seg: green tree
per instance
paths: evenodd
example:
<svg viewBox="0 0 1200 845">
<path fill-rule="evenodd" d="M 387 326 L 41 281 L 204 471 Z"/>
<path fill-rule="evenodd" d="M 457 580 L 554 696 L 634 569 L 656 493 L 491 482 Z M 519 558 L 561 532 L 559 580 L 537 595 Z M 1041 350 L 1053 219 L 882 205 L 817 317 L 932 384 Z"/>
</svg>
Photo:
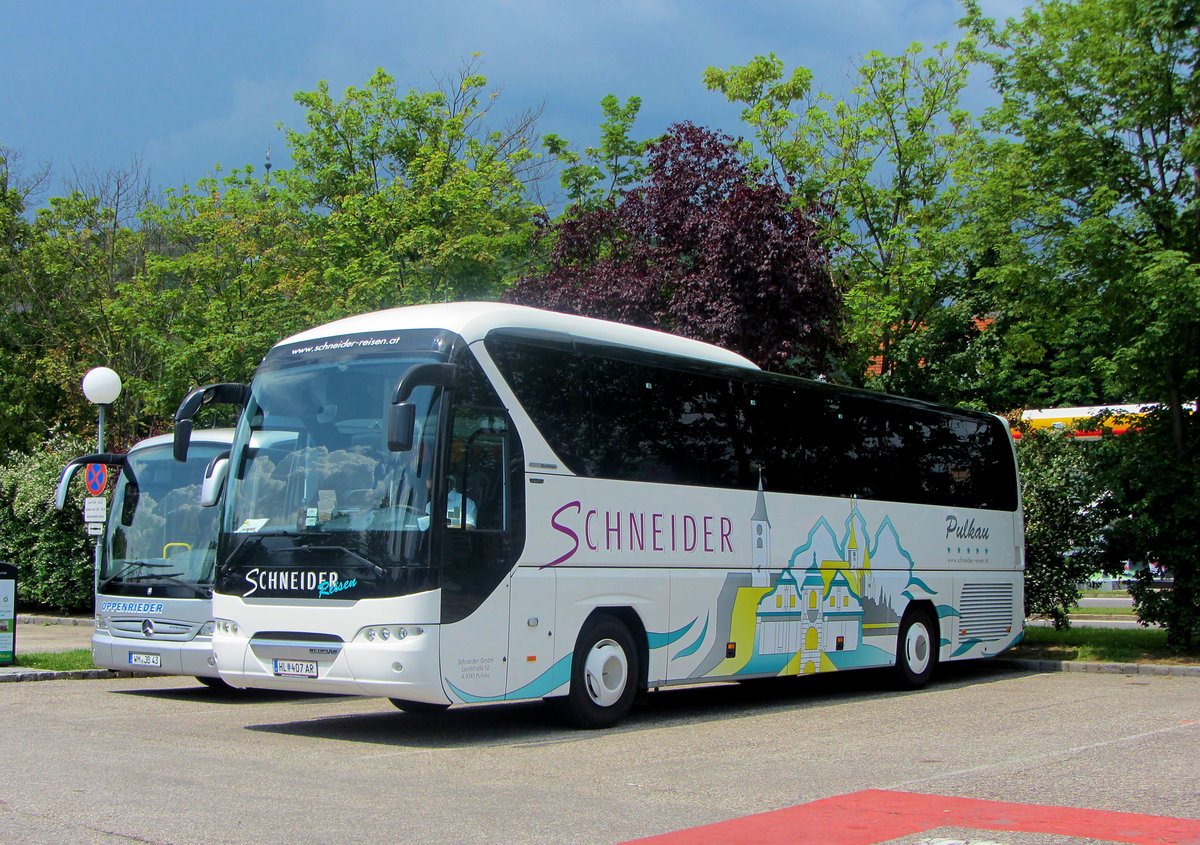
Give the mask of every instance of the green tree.
<svg viewBox="0 0 1200 845">
<path fill-rule="evenodd" d="M 164 202 L 148 209 L 143 218 L 148 229 L 156 233 L 157 248 L 148 258 L 145 272 L 122 284 L 110 309 L 125 332 L 143 338 L 157 366 L 152 378 L 128 386 L 131 391 L 141 391 L 159 419 L 168 420 L 182 397 L 195 385 L 217 381 L 248 381 L 262 355 L 275 341 L 312 323 L 313 318 L 295 294 L 316 271 L 303 245 L 313 225 L 311 215 L 303 214 L 287 191 L 259 177 L 249 168 L 168 192 Z"/>
<path fill-rule="evenodd" d="M 812 94 L 812 72 L 800 67 L 788 74 L 774 54 L 725 70 L 710 67 L 704 74 L 706 86 L 745 106 L 741 119 L 752 128 L 758 151 L 756 169 L 773 174 L 801 206 L 820 200 L 829 213 L 821 220 L 823 234 L 833 250 L 834 269 L 846 291 L 850 378 L 911 395 L 953 401 L 970 397 L 977 375 L 972 351 L 987 304 L 974 298 L 962 226 L 966 213 L 963 183 L 981 159 L 983 144 L 976 124 L 958 102 L 968 78 L 969 53 L 941 45 L 929 54 L 916 44 L 896 58 L 873 52 L 864 57 L 849 98 L 840 101 L 825 93 Z"/>
<path fill-rule="evenodd" d="M 5 209 L 11 234 L 4 270 L 0 275 L 0 292 L 10 305 L 5 314 L 4 381 L 17 401 L 0 409 L 6 418 L 1 427 L 10 432 L 4 446 L 31 448 L 57 423 L 68 424 L 74 431 L 96 415 L 81 393 L 80 380 L 90 367 L 108 365 L 126 377 L 138 377 L 147 363 L 141 336 L 125 334 L 113 321 L 108 307 L 122 282 L 139 274 L 144 266 L 145 244 L 135 220 L 146 198 L 145 181 L 136 166 L 128 171 L 113 171 L 71 191 L 66 197 L 53 197 L 28 221 L 10 195 Z M 133 436 L 132 422 L 141 415 L 140 400 L 135 393 L 123 401 L 128 413 L 114 420 L 113 439 L 126 441 Z"/>
<path fill-rule="evenodd" d="M 261 357 L 274 342 L 304 328 L 351 314 L 401 305 L 461 298 L 494 298 L 527 257 L 534 216 L 540 209 L 525 198 L 527 184 L 539 178 L 539 164 L 528 150 L 534 115 L 523 115 L 503 130 L 488 129 L 487 119 L 497 95 L 485 95 L 486 80 L 469 65 L 440 91 L 397 93 L 394 78 L 379 70 L 364 88 L 352 88 L 335 100 L 324 83 L 295 97 L 306 109 L 306 130 L 285 129 L 294 167 L 259 176 L 249 167 L 172 192 L 145 216 L 147 226 L 160 235 L 161 247 L 148 261 L 147 272 L 123 288 L 119 311 L 124 326 L 149 337 L 162 366 L 156 382 L 144 386 L 165 416 L 189 388 L 205 381 L 248 380 Z"/>
<path fill-rule="evenodd" d="M 1101 569 L 1104 563 L 1101 547 L 1106 521 L 1106 502 L 1085 445 L 1074 441 L 1070 435 L 1050 430 L 1028 430 L 1019 440 L 1017 453 L 1021 472 L 1025 527 L 1025 615 L 1049 618 L 1059 630 L 1070 626 L 1069 612 L 1079 601 L 1079 584 Z"/>
<path fill-rule="evenodd" d="M 534 217 L 541 209 L 526 198 L 526 181 L 538 178 L 540 164 L 531 151 L 535 114 L 525 114 L 503 129 L 488 128 L 489 113 L 498 95 L 485 93 L 487 82 L 471 62 L 439 90 L 398 93 L 393 78 L 380 69 L 363 88 L 349 88 L 340 100 L 333 99 L 325 83 L 295 97 L 306 110 L 307 131 L 286 130 L 295 167 L 278 178 L 300 208 L 316 213 L 307 231 L 306 249 L 317 261 L 316 272 L 308 274 L 297 294 L 312 309 L 329 302 L 322 317 L 414 303 L 467 298 L 493 298 L 527 256 Z"/>
<path fill-rule="evenodd" d="M 600 144 L 586 147 L 582 154 L 571 150 L 569 142 L 554 133 L 543 137 L 543 147 L 561 163 L 560 181 L 568 200 L 568 213 L 576 214 L 595 209 L 615 198 L 618 193 L 634 187 L 648 175 L 648 169 L 644 159 L 650 140 L 635 141 L 629 136 L 641 106 L 641 98 L 632 95 L 623 105 L 615 95 L 608 94 L 601 101 L 604 118 L 600 126 Z"/>
<path fill-rule="evenodd" d="M 1163 419 L 1113 443 L 1121 477 L 1113 480 L 1114 494 L 1130 508 L 1150 508 L 1140 526 L 1141 549 L 1174 572 L 1174 587 L 1162 613 L 1172 643 L 1185 647 L 1200 631 L 1200 577 L 1195 563 L 1200 546 L 1200 499 L 1195 495 L 1200 455 L 1200 419 L 1186 404 L 1200 394 L 1200 171 L 1200 11 L 1192 0 L 1043 0 L 1000 27 L 982 15 L 975 0 L 965 0 L 964 24 L 990 67 L 1002 104 L 988 115 L 987 126 L 1016 138 L 1022 147 L 999 177 L 1021 187 L 1008 216 L 1009 245 L 1023 246 L 1024 257 L 983 272 L 995 279 L 1003 297 L 1024 313 L 1052 311 L 1056 319 L 1022 327 L 1017 336 L 1029 362 L 1095 380 L 1107 401 L 1159 402 Z M 1065 351 L 1051 347 L 1061 334 L 1075 339 Z"/>
</svg>

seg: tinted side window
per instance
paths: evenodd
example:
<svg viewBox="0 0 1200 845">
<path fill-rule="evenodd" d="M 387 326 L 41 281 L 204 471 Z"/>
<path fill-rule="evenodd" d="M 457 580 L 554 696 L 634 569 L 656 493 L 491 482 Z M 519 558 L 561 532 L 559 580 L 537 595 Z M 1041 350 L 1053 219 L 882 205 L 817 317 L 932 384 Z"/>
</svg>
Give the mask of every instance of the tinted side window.
<svg viewBox="0 0 1200 845">
<path fill-rule="evenodd" d="M 747 484 L 748 466 L 740 440 L 744 422 L 740 406 L 740 388 L 727 377 L 689 372 L 645 356 L 621 357 L 615 350 L 490 335 L 485 344 L 498 368 L 549 445 L 573 473 L 586 476 L 705 486 L 737 486 Z"/>
<path fill-rule="evenodd" d="M 491 334 L 485 341 L 485 347 L 524 409 L 553 450 L 573 474 L 590 475 L 595 461 L 592 438 L 592 410 L 584 361 L 569 344 L 532 343 Z"/>
<path fill-rule="evenodd" d="M 679 368 L 680 363 L 608 349 L 490 335 L 486 347 L 536 426 L 571 472 L 586 476 L 705 486 L 746 488 L 756 486 L 760 469 L 768 491 L 979 508 L 1016 508 L 1015 469 L 1002 426 L 993 421 L 917 405 L 908 401 L 753 373 L 701 373 Z"/>
<path fill-rule="evenodd" d="M 587 365 L 591 374 L 595 462 L 591 473 L 603 477 L 703 486 L 744 486 L 747 471 L 740 444 L 741 418 L 738 408 L 740 391 L 727 378 L 678 370 L 639 362 L 587 354 Z"/>
<path fill-rule="evenodd" d="M 751 460 L 762 468 L 766 488 L 780 492 L 978 508 L 1016 509 L 1016 487 L 1012 456 L 999 423 L 916 406 L 894 398 L 841 391 L 803 382 L 765 381 L 751 386 L 748 414 L 751 435 L 748 446 Z"/>
</svg>

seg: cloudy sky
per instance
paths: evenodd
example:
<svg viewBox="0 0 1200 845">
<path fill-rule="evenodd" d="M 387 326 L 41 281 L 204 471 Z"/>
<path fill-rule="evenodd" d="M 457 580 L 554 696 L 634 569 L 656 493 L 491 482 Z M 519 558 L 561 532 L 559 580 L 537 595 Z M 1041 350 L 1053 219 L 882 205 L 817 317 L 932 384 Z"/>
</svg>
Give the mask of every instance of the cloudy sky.
<svg viewBox="0 0 1200 845">
<path fill-rule="evenodd" d="M 22 171 L 52 166 L 49 194 L 61 193 L 61 179 L 73 169 L 96 172 L 126 168 L 137 158 L 159 189 L 192 183 L 221 166 L 261 165 L 268 145 L 276 166 L 287 165 L 287 151 L 277 124 L 300 127 L 304 116 L 291 97 L 325 79 L 335 94 L 362 84 L 380 66 L 396 77 L 400 89 L 435 87 L 437 77 L 454 74 L 465 59 L 478 52 L 481 72 L 502 92 L 499 106 L 510 114 L 545 105 L 538 129 L 562 135 L 581 146 L 595 142 L 605 94 L 644 99 L 634 137 L 649 137 L 682 119 L 741 135 L 736 108 L 704 89 L 700 75 L 707 66 L 728 67 L 774 51 L 789 70 L 800 64 L 813 70 L 817 88 L 843 92 L 858 58 L 872 49 L 896 55 L 912 42 L 957 41 L 958 0 L 605 0 L 462 0 L 452 3 L 363 0 L 246 0 L 207 2 L 41 0 L 5 4 L 0 48 L 0 145 L 20 154 Z M 1018 13 L 1026 0 L 983 0 L 985 12 L 1000 19 Z"/>
</svg>

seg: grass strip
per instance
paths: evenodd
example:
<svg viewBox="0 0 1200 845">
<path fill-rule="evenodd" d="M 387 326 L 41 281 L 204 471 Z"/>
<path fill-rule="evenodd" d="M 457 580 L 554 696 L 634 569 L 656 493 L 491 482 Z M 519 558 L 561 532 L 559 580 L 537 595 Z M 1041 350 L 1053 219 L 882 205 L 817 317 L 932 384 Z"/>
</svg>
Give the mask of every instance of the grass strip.
<svg viewBox="0 0 1200 845">
<path fill-rule="evenodd" d="M 1118 607 L 1107 607 L 1077 606 L 1070 609 L 1070 616 L 1075 617 L 1094 617 L 1098 616 L 1109 617 L 1134 618 L 1135 614 L 1132 606 Z"/>
<path fill-rule="evenodd" d="M 95 668 L 90 649 L 79 649 L 62 652 L 51 652 L 20 654 L 16 654 L 16 665 L 24 668 L 51 671 L 65 671 L 88 670 Z"/>
<path fill-rule="evenodd" d="M 1161 629 L 1114 629 L 1080 626 L 1061 631 L 1046 627 L 1026 627 L 1023 641 L 1006 654 L 1014 658 L 1092 662 L 1172 664 L 1183 665 L 1200 663 L 1200 643 L 1185 652 L 1174 651 L 1167 646 L 1166 631 Z"/>
</svg>

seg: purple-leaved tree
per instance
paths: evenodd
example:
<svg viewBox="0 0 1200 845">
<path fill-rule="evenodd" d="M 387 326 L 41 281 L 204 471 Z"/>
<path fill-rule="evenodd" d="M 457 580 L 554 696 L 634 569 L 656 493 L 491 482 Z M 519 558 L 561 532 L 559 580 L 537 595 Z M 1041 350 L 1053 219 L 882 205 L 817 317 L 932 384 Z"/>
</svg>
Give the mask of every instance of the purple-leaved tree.
<svg viewBox="0 0 1200 845">
<path fill-rule="evenodd" d="M 620 192 L 599 208 L 573 207 L 543 231 L 550 245 L 545 272 L 521 278 L 505 295 L 504 300 L 654 328 L 714 343 L 741 353 L 764 368 L 813 376 L 829 372 L 838 353 L 842 296 L 829 271 L 829 257 L 809 209 L 794 208 L 780 186 L 754 178 L 733 138 L 686 122 L 674 126 L 646 151 L 651 174 L 642 185 Z"/>
</svg>

